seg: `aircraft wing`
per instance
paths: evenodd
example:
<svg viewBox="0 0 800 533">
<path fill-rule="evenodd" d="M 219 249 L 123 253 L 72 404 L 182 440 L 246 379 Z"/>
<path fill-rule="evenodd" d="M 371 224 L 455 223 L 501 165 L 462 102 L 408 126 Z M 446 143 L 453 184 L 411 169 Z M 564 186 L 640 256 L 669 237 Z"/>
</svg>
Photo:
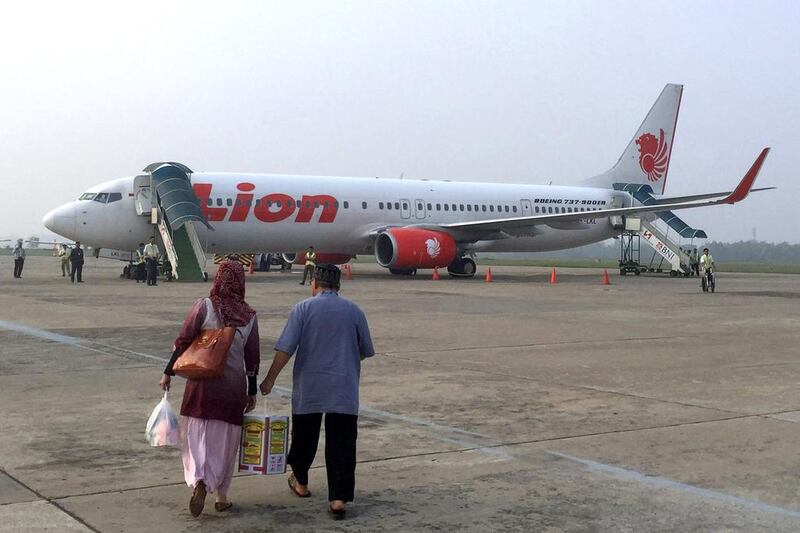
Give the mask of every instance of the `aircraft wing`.
<svg viewBox="0 0 800 533">
<path fill-rule="evenodd" d="M 564 227 L 570 224 L 578 225 L 581 220 L 627 215 L 635 215 L 644 213 L 712 206 L 712 205 L 733 204 L 743 200 L 750 192 L 757 176 L 769 151 L 768 147 L 763 149 L 749 170 L 741 180 L 735 189 L 720 199 L 704 201 L 691 201 L 696 197 L 682 197 L 690 200 L 622 208 L 603 209 L 592 211 L 552 214 L 457 223 L 438 225 L 439 229 L 447 230 L 458 233 L 462 239 L 465 233 L 517 232 L 525 227 L 530 229 L 537 225 L 546 225 Z"/>
</svg>

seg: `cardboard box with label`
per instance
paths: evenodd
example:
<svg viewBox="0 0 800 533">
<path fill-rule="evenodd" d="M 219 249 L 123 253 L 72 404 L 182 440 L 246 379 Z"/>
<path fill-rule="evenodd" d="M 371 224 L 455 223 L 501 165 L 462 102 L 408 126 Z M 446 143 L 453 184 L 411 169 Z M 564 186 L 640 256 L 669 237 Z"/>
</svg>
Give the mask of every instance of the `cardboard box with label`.
<svg viewBox="0 0 800 533">
<path fill-rule="evenodd" d="M 282 474 L 286 472 L 287 466 L 289 422 L 288 416 L 274 415 L 260 415 L 252 414 L 244 414 L 239 460 L 239 471 L 257 474 Z"/>
</svg>

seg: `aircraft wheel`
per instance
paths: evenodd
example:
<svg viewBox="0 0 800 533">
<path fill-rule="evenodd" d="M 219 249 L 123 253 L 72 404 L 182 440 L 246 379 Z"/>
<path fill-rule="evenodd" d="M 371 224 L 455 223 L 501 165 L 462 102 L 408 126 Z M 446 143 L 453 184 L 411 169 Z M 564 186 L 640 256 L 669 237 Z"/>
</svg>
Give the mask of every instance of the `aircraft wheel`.
<svg viewBox="0 0 800 533">
<path fill-rule="evenodd" d="M 451 277 L 470 278 L 474 277 L 477 269 L 474 261 L 470 258 L 456 258 L 448 267 L 448 272 Z"/>
<path fill-rule="evenodd" d="M 391 274 L 399 276 L 412 276 L 416 274 L 416 269 L 400 269 L 390 268 L 389 270 Z"/>
<path fill-rule="evenodd" d="M 634 272 L 635 275 L 638 276 L 642 273 L 641 272 L 639 269 L 636 269 Z"/>
</svg>

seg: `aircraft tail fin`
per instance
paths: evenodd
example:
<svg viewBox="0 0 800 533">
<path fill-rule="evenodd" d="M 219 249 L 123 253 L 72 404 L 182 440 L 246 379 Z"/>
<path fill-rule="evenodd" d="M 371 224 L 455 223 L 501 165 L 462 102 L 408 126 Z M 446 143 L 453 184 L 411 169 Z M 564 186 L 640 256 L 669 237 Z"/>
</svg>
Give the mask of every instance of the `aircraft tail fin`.
<svg viewBox="0 0 800 533">
<path fill-rule="evenodd" d="M 617 183 L 650 185 L 654 194 L 663 194 L 669 166 L 683 87 L 677 84 L 667 84 L 650 110 L 634 136 L 615 165 L 607 172 L 589 179 L 584 183 L 591 186 L 613 188 Z"/>
</svg>

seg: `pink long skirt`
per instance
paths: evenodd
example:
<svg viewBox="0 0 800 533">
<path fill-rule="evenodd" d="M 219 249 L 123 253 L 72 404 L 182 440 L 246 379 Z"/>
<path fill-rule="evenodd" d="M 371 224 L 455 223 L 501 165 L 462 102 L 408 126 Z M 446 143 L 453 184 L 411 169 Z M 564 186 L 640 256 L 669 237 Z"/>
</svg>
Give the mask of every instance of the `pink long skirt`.
<svg viewBox="0 0 800 533">
<path fill-rule="evenodd" d="M 186 440 L 183 450 L 183 460 L 185 479 L 188 486 L 193 489 L 198 480 L 203 480 L 208 491 L 212 492 L 219 491 L 226 493 L 231 483 L 237 460 L 238 447 L 240 443 L 241 427 L 218 420 L 209 420 L 190 417 L 184 417 L 186 436 Z"/>
</svg>

